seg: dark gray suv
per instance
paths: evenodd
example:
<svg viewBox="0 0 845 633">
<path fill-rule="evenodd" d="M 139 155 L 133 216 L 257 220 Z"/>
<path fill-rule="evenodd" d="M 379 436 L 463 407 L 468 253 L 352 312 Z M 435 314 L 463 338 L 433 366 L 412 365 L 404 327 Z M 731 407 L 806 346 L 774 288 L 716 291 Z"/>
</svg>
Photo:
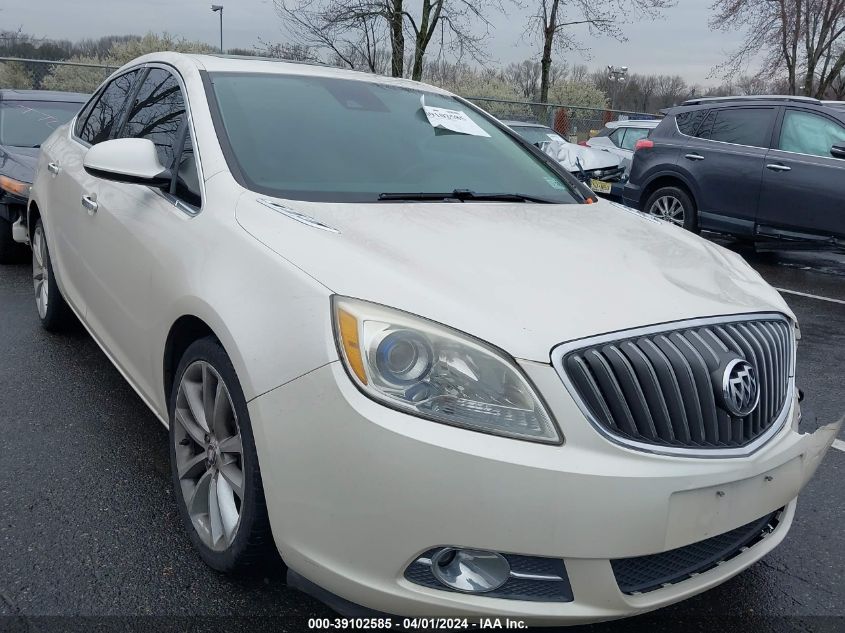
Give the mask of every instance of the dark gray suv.
<svg viewBox="0 0 845 633">
<path fill-rule="evenodd" d="M 627 205 L 664 218 L 693 231 L 705 229 L 757 241 L 775 240 L 790 243 L 845 246 L 845 109 L 804 97 L 734 97 L 691 100 L 667 111 L 664 119 L 647 138 L 638 142 L 624 196 Z"/>
</svg>

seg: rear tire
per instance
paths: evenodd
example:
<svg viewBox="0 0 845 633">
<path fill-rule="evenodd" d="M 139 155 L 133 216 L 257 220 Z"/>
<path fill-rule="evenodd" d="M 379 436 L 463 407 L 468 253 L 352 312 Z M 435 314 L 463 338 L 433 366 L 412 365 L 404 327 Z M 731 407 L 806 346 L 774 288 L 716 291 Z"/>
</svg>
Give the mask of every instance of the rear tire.
<svg viewBox="0 0 845 633">
<path fill-rule="evenodd" d="M 73 315 L 61 293 L 57 283 L 52 265 L 42 222 L 39 217 L 33 230 L 32 249 L 33 283 L 38 314 L 42 327 L 49 332 L 59 332 L 65 330 L 73 321 Z"/>
<path fill-rule="evenodd" d="M 650 195 L 643 209 L 644 212 L 672 223 L 694 233 L 699 233 L 697 211 L 691 197 L 685 190 L 675 186 L 667 186 L 658 189 Z"/>
<path fill-rule="evenodd" d="M 0 265 L 25 263 L 27 260 L 27 250 L 26 245 L 15 242 L 12 236 L 12 223 L 4 218 L 0 218 Z"/>
<path fill-rule="evenodd" d="M 246 402 L 233 365 L 218 341 L 212 337 L 206 337 L 191 344 L 183 355 L 176 373 L 169 406 L 171 467 L 173 486 L 179 513 L 192 542 L 202 558 L 210 567 L 225 573 L 257 571 L 281 562 L 271 533 L 256 449 Z"/>
</svg>

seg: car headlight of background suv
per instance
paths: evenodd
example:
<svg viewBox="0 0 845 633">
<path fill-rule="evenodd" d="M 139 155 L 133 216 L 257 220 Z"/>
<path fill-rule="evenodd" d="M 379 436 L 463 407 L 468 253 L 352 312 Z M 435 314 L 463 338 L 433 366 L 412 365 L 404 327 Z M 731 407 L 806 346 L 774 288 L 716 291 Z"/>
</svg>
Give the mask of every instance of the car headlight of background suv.
<svg viewBox="0 0 845 633">
<path fill-rule="evenodd" d="M 563 440 L 552 418 L 536 391 L 512 359 L 496 348 L 453 329 L 411 314 L 360 300 L 335 296 L 332 307 L 335 335 L 342 360 L 351 378 L 363 393 L 380 403 L 426 419 L 467 429 L 518 439 L 557 444 Z"/>
<path fill-rule="evenodd" d="M 16 180 L 9 177 L 0 175 L 0 190 L 13 194 L 23 199 L 27 199 L 30 193 L 31 185 L 27 183 Z"/>
</svg>

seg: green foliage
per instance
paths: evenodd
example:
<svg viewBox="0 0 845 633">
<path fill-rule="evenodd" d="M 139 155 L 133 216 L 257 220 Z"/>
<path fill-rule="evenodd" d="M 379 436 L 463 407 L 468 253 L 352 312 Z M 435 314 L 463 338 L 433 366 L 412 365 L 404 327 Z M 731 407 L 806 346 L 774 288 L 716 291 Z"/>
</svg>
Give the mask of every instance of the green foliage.
<svg viewBox="0 0 845 633">
<path fill-rule="evenodd" d="M 606 107 L 607 99 L 605 93 L 592 84 L 585 81 L 567 81 L 563 82 L 559 82 L 552 86 L 549 92 L 549 101 L 553 103 L 564 104 L 588 108 L 602 108 Z"/>
<path fill-rule="evenodd" d="M 203 42 L 187 40 L 181 37 L 177 37 L 165 32 L 161 35 L 150 33 L 140 38 L 114 44 L 103 62 L 111 65 L 120 66 L 142 55 L 156 52 L 169 51 L 187 53 L 215 53 L 217 49 Z"/>
<path fill-rule="evenodd" d="M 91 66 L 79 66 L 60 64 L 56 65 L 12 63 L 0 64 L 0 87 L 32 88 L 89 93 L 94 91 L 114 70 L 140 56 L 153 52 L 168 51 L 191 53 L 213 53 L 216 49 L 202 42 L 188 40 L 165 33 L 160 35 L 149 33 L 142 37 L 117 36 L 81 43 L 78 48 L 91 51 L 89 55 L 75 55 L 66 61 Z"/>
<path fill-rule="evenodd" d="M 112 73 L 112 68 L 59 65 L 55 65 L 50 73 L 42 80 L 41 85 L 42 89 L 74 92 L 91 93 Z M 77 63 L 92 64 L 101 64 L 102 62 L 96 58 L 75 57 L 68 61 Z"/>
<path fill-rule="evenodd" d="M 32 88 L 34 79 L 32 73 L 23 63 L 15 62 L 4 62 L 0 64 L 0 88 L 23 89 L 28 89 Z"/>
</svg>

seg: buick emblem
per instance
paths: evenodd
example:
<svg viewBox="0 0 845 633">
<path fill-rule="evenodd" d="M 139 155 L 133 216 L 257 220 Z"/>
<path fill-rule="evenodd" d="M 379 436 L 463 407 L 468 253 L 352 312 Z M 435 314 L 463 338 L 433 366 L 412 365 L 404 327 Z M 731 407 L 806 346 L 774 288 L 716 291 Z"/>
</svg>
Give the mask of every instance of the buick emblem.
<svg viewBox="0 0 845 633">
<path fill-rule="evenodd" d="M 724 370 L 722 378 L 722 394 L 725 407 L 734 417 L 744 417 L 750 414 L 758 405 L 760 396 L 758 380 L 753 366 L 744 360 L 736 358 L 728 362 Z"/>
</svg>

